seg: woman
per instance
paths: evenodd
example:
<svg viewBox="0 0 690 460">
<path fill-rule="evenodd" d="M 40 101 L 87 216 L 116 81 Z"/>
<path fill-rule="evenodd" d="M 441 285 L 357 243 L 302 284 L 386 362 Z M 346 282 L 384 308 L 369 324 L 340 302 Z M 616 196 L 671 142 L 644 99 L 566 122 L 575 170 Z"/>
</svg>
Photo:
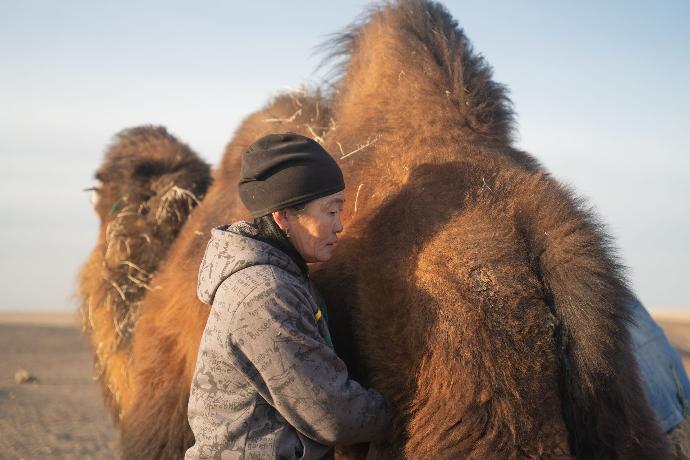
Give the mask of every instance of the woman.
<svg viewBox="0 0 690 460">
<path fill-rule="evenodd" d="M 307 264 L 330 260 L 342 227 L 339 214 L 342 209 L 345 183 L 339 167 L 329 154 L 315 141 L 300 135 L 288 133 L 267 135 L 251 145 L 243 155 L 239 187 L 240 197 L 255 219 L 253 223 L 241 222 L 214 229 L 198 274 L 198 297 L 213 306 L 200 344 L 188 408 L 188 418 L 197 442 L 186 453 L 186 459 L 207 458 L 237 459 L 244 458 L 316 459 L 330 456 L 334 445 L 369 441 L 384 433 L 390 421 L 389 409 L 382 395 L 349 379 L 346 367 L 333 350 L 327 325 L 325 305 L 308 276 Z"/>
</svg>

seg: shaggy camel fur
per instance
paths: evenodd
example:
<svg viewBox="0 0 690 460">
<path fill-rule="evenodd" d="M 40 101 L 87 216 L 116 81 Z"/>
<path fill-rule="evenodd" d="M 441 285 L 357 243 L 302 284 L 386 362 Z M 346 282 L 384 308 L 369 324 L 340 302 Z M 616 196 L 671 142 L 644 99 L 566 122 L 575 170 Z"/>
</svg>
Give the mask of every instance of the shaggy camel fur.
<svg viewBox="0 0 690 460">
<path fill-rule="evenodd" d="M 381 458 L 480 458 L 557 457 L 573 454 L 580 458 L 664 458 L 666 443 L 642 392 L 626 326 L 629 317 L 624 300 L 630 295 L 620 266 L 600 224 L 582 202 L 540 168 L 531 157 L 510 147 L 511 111 L 504 89 L 491 81 L 491 71 L 441 5 L 418 1 L 403 1 L 376 11 L 339 40 L 341 53 L 348 56 L 332 110 L 340 145 L 353 145 L 365 139 L 375 140 L 367 150 L 343 159 L 342 165 L 348 185 L 347 241 L 318 278 L 329 304 L 351 314 L 351 330 L 336 336 L 337 344 L 354 331 L 357 339 L 353 348 L 365 379 L 395 403 L 399 413 L 390 444 L 376 447 Z M 339 147 L 327 136 L 326 147 L 335 152 Z"/>
<path fill-rule="evenodd" d="M 668 448 L 641 390 L 626 328 L 629 315 L 622 302 L 629 294 L 621 267 L 599 222 L 579 199 L 549 176 L 531 156 L 512 147 L 513 114 L 504 88 L 491 80 L 491 71 L 443 7 L 431 2 L 405 0 L 378 8 L 337 40 L 333 57 L 341 59 L 341 76 L 325 100 L 319 94 L 283 96 L 247 119 L 234 135 L 208 194 L 181 231 L 141 303 L 129 361 L 103 379 L 124 382 L 119 405 L 123 458 L 177 458 L 193 442 L 186 418 L 186 403 L 199 340 L 209 310 L 195 299 L 196 274 L 211 227 L 246 217 L 235 192 L 241 151 L 265 132 L 293 131 L 314 137 L 339 159 L 348 184 L 344 234 L 337 255 L 314 275 L 328 301 L 336 347 L 358 378 L 382 391 L 395 405 L 397 413 L 389 441 L 370 447 L 370 458 L 665 458 Z M 342 450 L 340 456 L 353 458 L 363 451 Z"/>
<path fill-rule="evenodd" d="M 164 128 L 147 126 L 123 130 L 115 136 L 114 142 L 107 150 L 104 161 L 95 176 L 100 184 L 92 190 L 97 198 L 93 204 L 101 221 L 98 242 L 80 274 L 78 293 L 80 297 L 83 328 L 95 353 L 95 365 L 102 384 L 104 397 L 115 418 L 119 417 L 121 400 L 129 395 L 126 382 L 131 353 L 131 341 L 142 300 L 151 289 L 151 279 L 193 208 L 200 202 L 210 184 L 210 168 L 191 150 L 168 133 Z"/>
</svg>

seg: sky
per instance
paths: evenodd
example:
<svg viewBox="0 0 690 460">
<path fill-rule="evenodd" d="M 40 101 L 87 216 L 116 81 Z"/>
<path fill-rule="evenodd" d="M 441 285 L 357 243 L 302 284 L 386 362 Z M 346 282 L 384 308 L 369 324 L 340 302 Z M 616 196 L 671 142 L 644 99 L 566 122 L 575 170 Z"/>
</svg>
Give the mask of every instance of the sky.
<svg viewBox="0 0 690 460">
<path fill-rule="evenodd" d="M 98 223 L 83 189 L 94 184 L 93 176 L 113 135 L 123 128 L 144 124 L 163 125 L 212 164 L 218 163 L 224 147 L 243 117 L 260 108 L 277 92 L 320 82 L 318 45 L 351 22 L 366 8 L 367 2 L 275 1 L 234 2 L 230 1 L 17 1 L 0 0 L 0 310 L 29 311 L 33 310 L 70 311 L 78 306 L 74 296 L 76 274 L 96 242 Z M 690 1 L 565 2 L 451 1 L 444 3 L 476 47 L 494 68 L 495 79 L 509 87 L 518 117 L 517 145 L 539 159 L 549 171 L 585 197 L 606 223 L 627 266 L 634 291 L 652 309 L 690 308 L 687 259 L 690 254 L 690 53 Z"/>
</svg>

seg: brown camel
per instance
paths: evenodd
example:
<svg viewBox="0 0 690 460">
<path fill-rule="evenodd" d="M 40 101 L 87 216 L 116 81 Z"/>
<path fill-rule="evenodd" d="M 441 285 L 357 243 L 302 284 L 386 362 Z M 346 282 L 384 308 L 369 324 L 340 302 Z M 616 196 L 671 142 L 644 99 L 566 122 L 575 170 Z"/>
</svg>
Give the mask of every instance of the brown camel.
<svg viewBox="0 0 690 460">
<path fill-rule="evenodd" d="M 167 251 L 151 251 L 160 267 L 143 291 L 131 296 L 132 311 L 138 313 L 132 338 L 101 378 L 111 394 L 120 396 L 111 401 L 121 428 L 121 453 L 124 458 L 179 458 L 193 441 L 186 419 L 186 404 L 199 341 L 209 309 L 196 300 L 196 274 L 211 227 L 245 217 L 236 193 L 239 154 L 258 137 L 272 131 L 295 131 L 318 139 L 339 159 L 348 184 L 344 237 L 336 256 L 313 275 L 328 300 L 335 346 L 358 378 L 382 391 L 395 404 L 396 416 L 388 441 L 370 447 L 369 458 L 666 458 L 666 443 L 641 390 L 626 328 L 628 317 L 623 301 L 629 294 L 622 271 L 601 225 L 580 199 L 549 176 L 531 156 L 512 147 L 513 114 L 504 88 L 491 80 L 491 71 L 442 6 L 431 2 L 405 0 L 382 6 L 336 40 L 333 56 L 341 59 L 342 73 L 326 97 L 307 93 L 282 96 L 246 119 L 231 141 L 209 191 Z M 114 287 L 108 280 L 97 282 L 107 234 L 104 229 L 82 279 L 83 310 L 100 312 L 90 335 L 99 359 L 98 344 L 117 333 L 104 300 Z M 100 210 L 116 206 L 118 193 L 100 194 Z M 339 451 L 342 457 L 355 457 L 367 448 Z M 149 155 L 144 148 L 134 155 L 144 161 Z M 110 215 L 99 213 L 106 227 Z"/>
<path fill-rule="evenodd" d="M 199 159 L 196 154 L 161 127 L 148 126 L 128 129 L 117 134 L 114 142 L 107 151 L 104 162 L 95 175 L 100 185 L 93 188 L 95 209 L 101 221 L 98 242 L 80 273 L 78 293 L 82 301 L 81 309 L 84 329 L 95 353 L 96 370 L 102 384 L 104 397 L 115 418 L 119 418 L 121 401 L 129 396 L 126 384 L 132 339 L 142 300 L 151 289 L 151 279 L 192 210 L 202 199 L 211 182 L 209 166 Z"/>
</svg>

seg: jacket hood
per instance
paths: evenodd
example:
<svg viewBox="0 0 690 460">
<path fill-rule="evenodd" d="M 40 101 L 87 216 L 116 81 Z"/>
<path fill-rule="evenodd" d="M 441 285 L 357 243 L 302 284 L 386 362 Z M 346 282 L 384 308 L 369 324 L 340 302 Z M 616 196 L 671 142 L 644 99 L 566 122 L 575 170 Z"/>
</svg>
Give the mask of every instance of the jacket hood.
<svg viewBox="0 0 690 460">
<path fill-rule="evenodd" d="M 198 274 L 197 294 L 199 299 L 206 304 L 211 304 L 218 288 L 228 277 L 246 268 L 257 265 L 272 265 L 298 276 L 302 276 L 302 272 L 295 262 L 285 253 L 269 244 L 254 238 L 258 231 L 256 227 L 250 223 L 242 221 L 231 225 L 225 225 L 212 229 L 211 234 Z"/>
</svg>

